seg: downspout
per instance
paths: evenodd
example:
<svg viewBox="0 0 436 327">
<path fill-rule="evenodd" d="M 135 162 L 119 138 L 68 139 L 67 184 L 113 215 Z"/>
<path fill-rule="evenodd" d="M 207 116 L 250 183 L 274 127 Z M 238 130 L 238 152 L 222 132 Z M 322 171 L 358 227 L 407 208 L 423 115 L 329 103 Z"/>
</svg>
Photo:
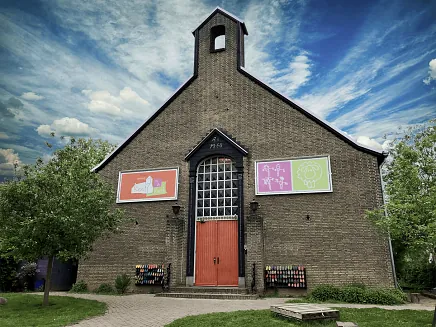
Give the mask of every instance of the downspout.
<svg viewBox="0 0 436 327">
<path fill-rule="evenodd" d="M 389 231 L 388 234 L 388 240 L 390 256 L 391 260 L 391 264 L 394 281 L 395 288 L 398 288 L 398 284 L 396 274 L 394 258 L 393 253 L 392 243 Z M 379 171 L 381 184 L 382 190 L 382 198 L 384 210 L 385 217 L 387 217 L 387 212 L 385 198 L 385 191 L 383 179 L 382 174 L 382 168 L 385 162 L 383 160 L 383 162 L 379 167 Z"/>
</svg>

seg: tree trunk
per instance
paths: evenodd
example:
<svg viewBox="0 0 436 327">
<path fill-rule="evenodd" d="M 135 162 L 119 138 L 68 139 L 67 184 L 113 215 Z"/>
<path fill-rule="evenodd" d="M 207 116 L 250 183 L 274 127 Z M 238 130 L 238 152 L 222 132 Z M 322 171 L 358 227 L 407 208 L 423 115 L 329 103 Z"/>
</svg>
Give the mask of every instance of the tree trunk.
<svg viewBox="0 0 436 327">
<path fill-rule="evenodd" d="M 45 280 L 44 293 L 43 306 L 48 306 L 49 302 L 49 293 L 51 285 L 51 281 L 52 269 L 54 258 L 53 256 L 49 256 L 47 267 L 46 282 Z"/>
</svg>

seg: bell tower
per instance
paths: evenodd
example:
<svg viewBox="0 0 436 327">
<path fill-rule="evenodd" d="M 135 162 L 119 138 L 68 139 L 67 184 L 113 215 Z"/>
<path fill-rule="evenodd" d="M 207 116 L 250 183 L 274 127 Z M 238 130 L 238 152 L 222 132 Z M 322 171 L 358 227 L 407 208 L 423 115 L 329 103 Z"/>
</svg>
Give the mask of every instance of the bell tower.
<svg viewBox="0 0 436 327">
<path fill-rule="evenodd" d="M 236 69 L 244 66 L 244 36 L 248 34 L 245 24 L 241 19 L 218 7 L 193 31 L 195 38 L 195 51 L 194 74 L 201 74 L 213 73 L 218 71 L 223 72 Z"/>
</svg>

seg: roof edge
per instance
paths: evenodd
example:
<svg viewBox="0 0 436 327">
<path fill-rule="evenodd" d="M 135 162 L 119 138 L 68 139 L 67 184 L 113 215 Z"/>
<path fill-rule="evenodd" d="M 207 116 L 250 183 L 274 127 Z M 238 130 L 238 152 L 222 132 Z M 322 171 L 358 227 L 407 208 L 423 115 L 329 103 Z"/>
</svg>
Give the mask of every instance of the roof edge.
<svg viewBox="0 0 436 327">
<path fill-rule="evenodd" d="M 220 13 L 232 20 L 240 23 L 243 31 L 245 35 L 249 35 L 247 29 L 243 20 L 227 11 L 218 6 L 212 11 L 212 13 L 208 15 L 206 19 L 196 28 L 192 31 L 192 34 L 195 35 L 195 31 L 196 31 L 203 27 L 215 14 L 219 12 Z"/>
<path fill-rule="evenodd" d="M 379 164 L 381 164 L 388 155 L 386 152 L 367 146 L 363 145 L 359 143 L 351 137 L 338 128 L 334 127 L 328 122 L 309 110 L 305 109 L 296 103 L 286 96 L 281 93 L 277 91 L 269 85 L 256 77 L 250 74 L 244 67 L 241 66 L 237 68 L 239 72 L 261 86 L 268 91 L 296 109 L 319 124 L 338 136 L 351 145 L 361 151 L 377 156 L 379 159 Z"/>
<path fill-rule="evenodd" d="M 158 109 L 150 116 L 129 136 L 97 165 L 91 169 L 91 172 L 97 172 L 100 170 L 116 155 L 134 138 L 152 121 L 173 101 L 176 97 L 196 79 L 197 75 L 192 75 L 189 79 L 182 84 L 164 103 L 159 109 Z"/>
</svg>

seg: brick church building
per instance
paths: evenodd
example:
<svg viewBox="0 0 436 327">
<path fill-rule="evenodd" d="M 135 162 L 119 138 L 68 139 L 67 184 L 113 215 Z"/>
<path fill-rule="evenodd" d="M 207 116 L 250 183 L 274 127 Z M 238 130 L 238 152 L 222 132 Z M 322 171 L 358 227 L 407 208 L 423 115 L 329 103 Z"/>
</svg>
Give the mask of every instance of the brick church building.
<svg viewBox="0 0 436 327">
<path fill-rule="evenodd" d="M 160 268 L 171 263 L 171 285 L 188 287 L 223 286 L 262 290 L 277 286 L 292 289 L 310 289 L 319 284 L 336 284 L 363 283 L 370 286 L 394 287 L 393 260 L 388 236 L 379 233 L 365 215 L 365 211 L 381 207 L 383 202 L 380 166 L 385 158 L 384 153 L 357 143 L 345 134 L 276 91 L 244 70 L 244 38 L 249 34 L 243 21 L 218 7 L 194 32 L 195 48 L 193 75 L 137 130 L 93 170 L 110 182 L 117 191 L 116 205 L 124 210 L 131 219 L 123 228 L 123 232 L 97 242 L 89 257 L 79 263 L 78 280 L 83 279 L 91 289 L 102 283 L 112 283 L 117 275 L 125 272 L 133 277 L 139 272 L 134 291 L 139 292 L 147 290 L 147 285 L 160 284 Z M 222 47 L 218 46 L 218 39 L 226 39 Z"/>
</svg>

